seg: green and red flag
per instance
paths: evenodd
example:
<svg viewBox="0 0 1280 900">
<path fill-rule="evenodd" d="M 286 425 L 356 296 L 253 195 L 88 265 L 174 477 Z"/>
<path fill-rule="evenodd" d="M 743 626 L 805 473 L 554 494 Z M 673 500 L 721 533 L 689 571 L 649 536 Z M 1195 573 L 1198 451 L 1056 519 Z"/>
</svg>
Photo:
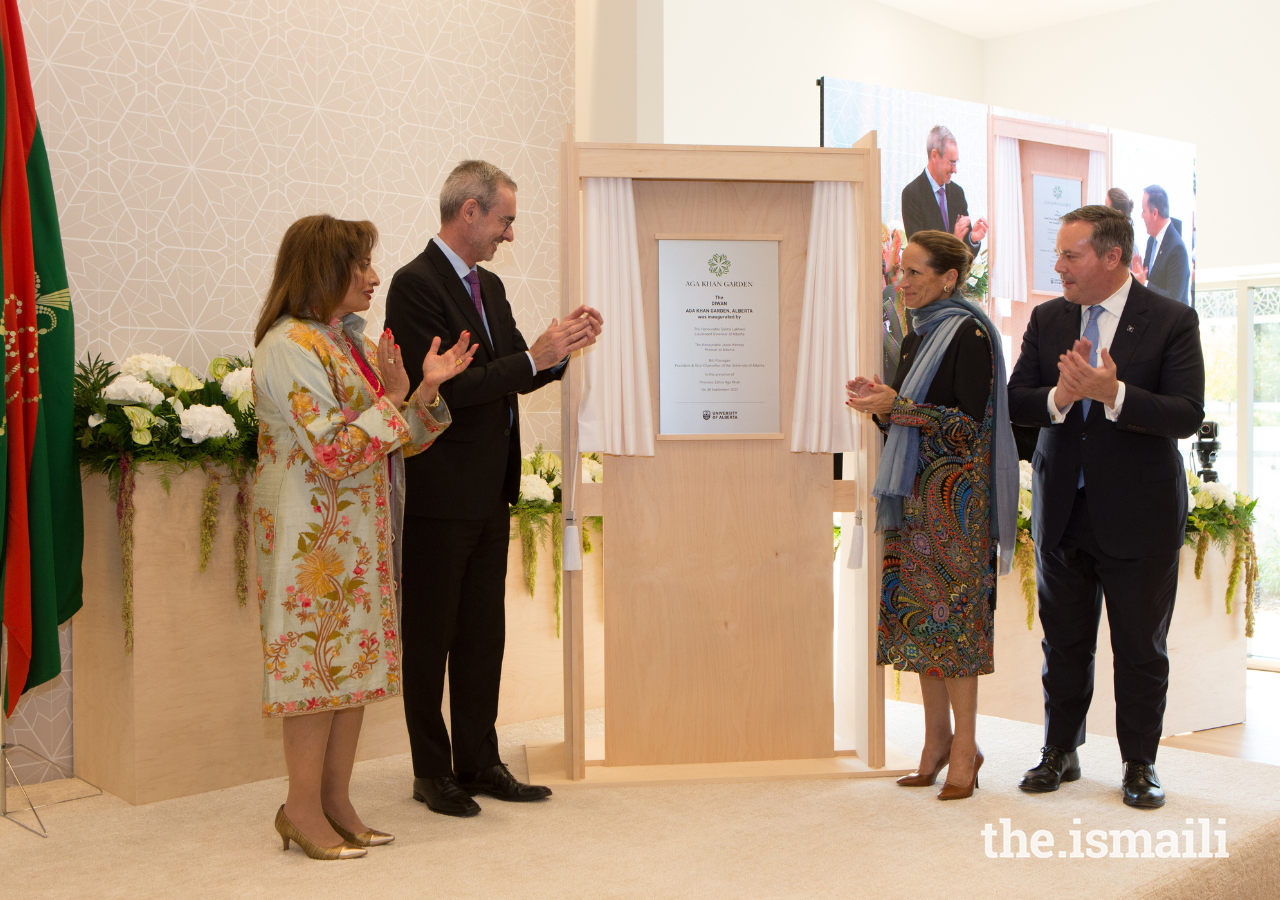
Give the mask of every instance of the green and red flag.
<svg viewBox="0 0 1280 900">
<path fill-rule="evenodd" d="M 4 509 L 3 574 L 3 618 L 9 645 L 4 698 L 4 713 L 11 714 L 23 693 L 58 676 L 61 670 L 57 628 L 81 607 L 83 524 L 79 469 L 73 435 L 74 336 L 69 289 L 46 150 L 36 113 L 17 0 L 5 0 L 0 26 L 2 69 L 3 161 L 0 171 L 0 264 L 3 270 L 4 408 L 0 429 L 0 453 L 5 461 L 0 497 Z"/>
</svg>

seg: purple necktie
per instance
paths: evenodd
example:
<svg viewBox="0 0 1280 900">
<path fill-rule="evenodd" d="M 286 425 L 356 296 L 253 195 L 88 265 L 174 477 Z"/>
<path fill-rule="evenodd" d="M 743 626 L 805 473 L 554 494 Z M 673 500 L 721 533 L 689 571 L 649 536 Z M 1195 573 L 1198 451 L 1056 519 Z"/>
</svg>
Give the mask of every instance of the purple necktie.
<svg viewBox="0 0 1280 900">
<path fill-rule="evenodd" d="M 944 226 L 943 231 L 950 231 L 950 225 L 945 194 L 945 186 L 940 186 L 937 192 L 938 200 L 943 220 Z"/>
<path fill-rule="evenodd" d="M 484 317 L 483 313 L 480 289 L 477 272 L 473 269 L 464 276 L 464 280 L 469 284 L 470 293 L 478 313 L 480 314 L 483 322 Z"/>
</svg>

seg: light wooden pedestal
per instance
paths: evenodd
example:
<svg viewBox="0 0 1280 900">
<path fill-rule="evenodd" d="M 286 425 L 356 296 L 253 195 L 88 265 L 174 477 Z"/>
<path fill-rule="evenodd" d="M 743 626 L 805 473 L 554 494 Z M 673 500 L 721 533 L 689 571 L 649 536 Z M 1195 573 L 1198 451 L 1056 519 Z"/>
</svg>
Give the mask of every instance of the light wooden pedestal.
<svg viewBox="0 0 1280 900">
<path fill-rule="evenodd" d="M 1194 549 L 1182 549 L 1177 594 L 1168 637 L 1170 680 L 1164 726 L 1165 736 L 1241 723 L 1245 719 L 1246 652 L 1243 607 L 1243 578 L 1230 616 L 1225 613 L 1225 589 L 1229 565 L 1215 546 L 1206 553 L 1202 580 L 1194 578 Z M 1043 722 L 1044 706 L 1041 682 L 1043 633 L 1037 614 L 1030 632 L 1026 626 L 1026 608 L 1016 572 L 999 580 L 995 628 L 995 673 L 980 678 L 978 713 L 1039 724 Z M 1085 727 L 1088 733 L 1115 736 L 1115 706 L 1110 635 L 1104 610 L 1099 630 L 1095 672 L 1095 691 Z M 903 673 L 900 700 L 920 703 L 918 678 Z M 886 679 L 887 695 L 892 698 L 892 676 Z"/>
<path fill-rule="evenodd" d="M 913 772 L 917 761 L 901 753 L 890 741 L 885 743 L 886 765 L 874 770 L 850 751 L 823 758 L 656 765 L 604 766 L 604 738 L 594 737 L 585 740 L 586 758 L 585 780 L 570 780 L 565 775 L 563 742 L 529 742 L 525 746 L 530 782 L 550 786 L 557 790 L 572 788 L 644 786 L 678 783 L 721 783 L 868 777 L 895 777 Z"/>
<path fill-rule="evenodd" d="M 237 605 L 234 588 L 233 525 L 235 486 L 224 478 L 219 513 L 220 526 L 207 572 L 199 572 L 199 513 L 205 476 L 199 469 L 174 477 L 167 496 L 154 469 L 142 467 L 135 491 L 134 652 L 126 657 L 121 612 L 121 565 L 115 511 L 104 476 L 90 476 L 85 483 L 84 607 L 75 619 L 74 666 L 75 773 L 133 804 L 147 803 L 285 775 L 280 719 L 261 718 L 263 662 L 252 553 L 250 557 L 250 601 L 244 609 Z M 561 714 L 563 707 L 562 648 L 555 634 L 550 546 L 540 553 L 536 597 L 530 597 L 524 584 L 520 544 L 513 540 L 508 561 L 507 636 L 498 724 Z M 603 706 L 603 628 L 601 594 L 601 551 L 584 556 L 586 675 L 586 702 Z M 394 699 L 367 706 L 358 753 L 359 760 L 409 752 L 401 700 Z"/>
</svg>

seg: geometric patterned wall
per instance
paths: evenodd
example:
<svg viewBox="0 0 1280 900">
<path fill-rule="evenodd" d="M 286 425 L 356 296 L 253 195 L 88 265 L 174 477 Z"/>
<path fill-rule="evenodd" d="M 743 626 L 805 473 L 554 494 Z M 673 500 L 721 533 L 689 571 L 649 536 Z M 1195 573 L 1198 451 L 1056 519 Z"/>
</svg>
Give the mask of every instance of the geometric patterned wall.
<svg viewBox="0 0 1280 900">
<path fill-rule="evenodd" d="M 491 266 L 503 277 L 520 327 L 530 342 L 558 313 L 557 151 L 574 108 L 574 0 L 205 0 L 194 4 L 162 0 L 20 0 L 37 106 L 52 168 L 77 327 L 77 352 L 117 360 L 136 352 L 162 352 L 201 370 L 214 355 L 247 351 L 280 236 L 296 217 L 319 212 L 374 221 L 382 234 L 374 263 L 385 283 L 368 315 L 370 333 L 380 331 L 386 284 L 395 270 L 418 254 L 438 228 L 437 189 L 452 166 L 465 157 L 488 158 L 519 183 L 516 242 L 504 246 Z M 525 443 L 559 448 L 558 391 L 523 398 Z"/>
</svg>

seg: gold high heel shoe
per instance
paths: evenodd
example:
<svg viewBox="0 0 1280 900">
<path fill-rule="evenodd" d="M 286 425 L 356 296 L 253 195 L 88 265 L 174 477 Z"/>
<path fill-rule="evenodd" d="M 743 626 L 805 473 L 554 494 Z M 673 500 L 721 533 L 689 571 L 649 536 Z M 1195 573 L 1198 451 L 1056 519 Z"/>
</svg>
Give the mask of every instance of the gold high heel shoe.
<svg viewBox="0 0 1280 900">
<path fill-rule="evenodd" d="M 367 850 L 344 843 L 337 847 L 320 847 L 301 833 L 286 816 L 283 803 L 275 819 L 275 828 L 282 838 L 284 850 L 288 850 L 290 841 L 294 841 L 310 858 L 324 860 L 352 859 L 367 856 Z"/>
<path fill-rule="evenodd" d="M 970 798 L 978 786 L 978 773 L 984 761 L 984 756 L 979 748 L 975 755 L 972 781 L 967 785 L 957 785 L 947 780 L 938 795 L 938 800 L 949 800 Z"/>
<path fill-rule="evenodd" d="M 349 843 L 357 847 L 383 846 L 394 841 L 395 837 L 391 834 L 371 829 L 360 833 L 354 833 L 347 830 L 331 815 L 325 810 L 326 818 L 337 833 Z"/>
</svg>

